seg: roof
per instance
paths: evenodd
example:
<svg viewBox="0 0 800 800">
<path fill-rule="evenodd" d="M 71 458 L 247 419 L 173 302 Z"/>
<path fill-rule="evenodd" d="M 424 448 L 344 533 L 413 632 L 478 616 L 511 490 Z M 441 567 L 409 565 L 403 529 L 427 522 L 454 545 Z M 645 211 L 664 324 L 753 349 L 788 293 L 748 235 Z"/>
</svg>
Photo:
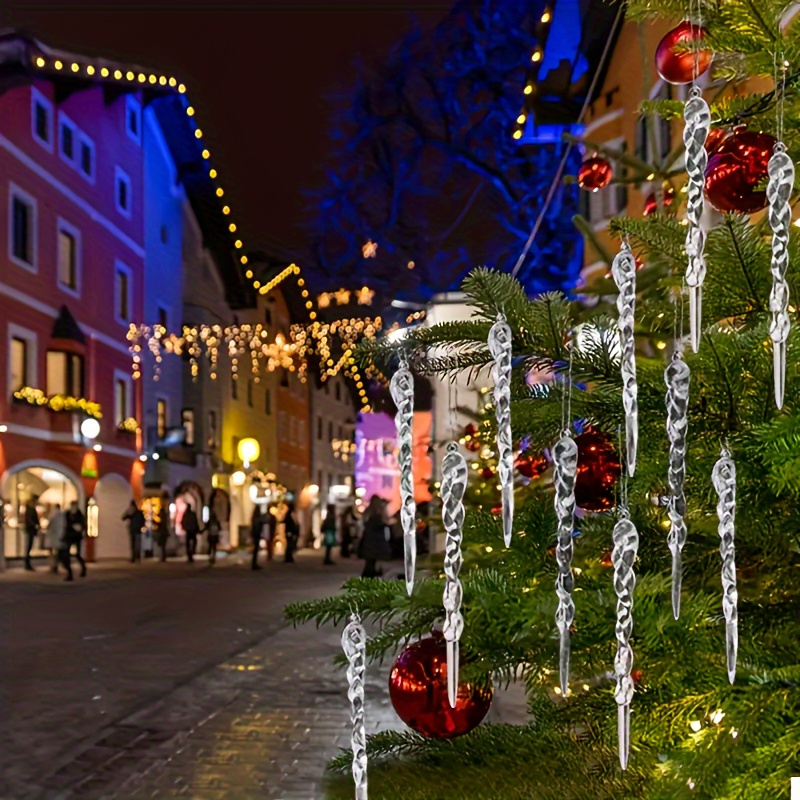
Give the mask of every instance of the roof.
<svg viewBox="0 0 800 800">
<path fill-rule="evenodd" d="M 0 32 L 0 93 L 31 83 L 36 79 L 45 79 L 53 82 L 56 89 L 56 102 L 87 88 L 101 86 L 108 97 L 141 91 L 143 105 L 152 107 L 203 235 L 205 245 L 212 254 L 225 287 L 226 299 L 234 309 L 254 305 L 254 293 L 239 264 L 240 257 L 229 229 L 229 220 L 222 211 L 218 185 L 212 176 L 207 153 L 200 137 L 196 135 L 197 127 L 187 109 L 189 105 L 185 95 L 186 87 L 174 78 L 140 66 L 97 57 L 91 57 L 49 47 L 25 32 L 11 29 Z"/>
</svg>

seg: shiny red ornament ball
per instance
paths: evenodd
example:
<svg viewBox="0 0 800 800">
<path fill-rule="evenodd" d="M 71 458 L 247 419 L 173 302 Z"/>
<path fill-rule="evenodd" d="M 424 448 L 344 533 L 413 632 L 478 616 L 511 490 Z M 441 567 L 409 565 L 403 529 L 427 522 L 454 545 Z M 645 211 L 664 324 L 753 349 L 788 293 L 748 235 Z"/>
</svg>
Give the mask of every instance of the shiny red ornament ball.
<svg viewBox="0 0 800 800">
<path fill-rule="evenodd" d="M 520 475 L 528 479 L 534 479 L 540 477 L 547 468 L 547 460 L 543 455 L 531 453 L 520 453 L 515 460 L 515 466 Z"/>
<path fill-rule="evenodd" d="M 766 185 L 768 177 L 768 164 L 773 152 L 776 139 L 771 134 L 752 132 L 741 128 L 728 136 L 709 159 L 705 173 L 705 195 L 709 202 L 718 210 L 725 213 L 735 212 L 752 214 L 767 207 Z"/>
<path fill-rule="evenodd" d="M 470 423 L 465 426 L 464 431 L 464 436 L 470 436 L 475 437 L 479 432 L 478 428 L 474 423 Z"/>
<path fill-rule="evenodd" d="M 708 131 L 705 143 L 705 148 L 708 156 L 715 154 L 724 141 L 728 136 L 730 132 L 729 129 L 723 128 L 713 128 Z"/>
<path fill-rule="evenodd" d="M 646 197 L 643 212 L 643 216 L 647 217 L 658 211 L 658 205 L 657 198 L 655 193 L 651 193 Z M 664 190 L 663 195 L 663 206 L 666 210 L 673 205 L 675 197 L 675 192 L 671 187 Z"/>
<path fill-rule="evenodd" d="M 481 471 L 481 477 L 487 481 L 495 476 L 495 472 L 492 468 L 488 467 L 484 467 Z"/>
<path fill-rule="evenodd" d="M 575 488 L 576 505 L 587 511 L 598 512 L 607 511 L 615 508 L 617 483 L 621 473 L 621 464 L 614 447 L 608 437 L 603 434 L 588 430 L 575 438 L 578 449 L 578 458 Z"/>
<path fill-rule="evenodd" d="M 479 430 L 475 424 L 470 423 L 465 426 L 463 433 L 463 437 L 467 440 L 464 443 L 465 448 L 470 452 L 476 452 L 480 449 L 481 444 L 478 438 Z"/>
<path fill-rule="evenodd" d="M 577 179 L 578 185 L 585 190 L 595 192 L 609 185 L 613 177 L 613 172 L 611 164 L 605 159 L 601 157 L 595 156 L 583 161 L 579 169 Z"/>
<path fill-rule="evenodd" d="M 455 708 L 450 707 L 447 692 L 447 671 L 446 644 L 442 634 L 434 634 L 411 645 L 401 652 L 393 665 L 389 679 L 389 693 L 392 704 L 397 714 L 410 728 L 428 738 L 441 739 L 450 739 L 470 732 L 483 720 L 490 708 L 493 694 L 491 689 L 479 687 L 463 682 L 459 684 Z"/>
<path fill-rule="evenodd" d="M 491 508 L 491 511 L 492 515 L 497 516 L 501 515 L 503 511 L 503 509 L 502 505 L 498 505 Z"/>
<path fill-rule="evenodd" d="M 696 51 L 687 49 L 688 45 L 697 40 L 704 39 L 707 34 L 707 30 L 686 20 L 665 35 L 657 47 L 655 57 L 656 69 L 661 78 L 669 83 L 676 84 L 686 84 L 692 82 L 694 76 L 703 74 L 710 66 L 714 53 L 710 50 L 703 49 Z"/>
</svg>

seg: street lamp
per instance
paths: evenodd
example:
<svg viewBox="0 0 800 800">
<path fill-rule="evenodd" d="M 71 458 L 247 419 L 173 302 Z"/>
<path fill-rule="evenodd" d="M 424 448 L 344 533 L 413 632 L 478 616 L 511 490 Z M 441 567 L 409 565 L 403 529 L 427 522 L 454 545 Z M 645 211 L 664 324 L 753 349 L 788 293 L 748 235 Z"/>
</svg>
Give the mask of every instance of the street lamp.
<svg viewBox="0 0 800 800">
<path fill-rule="evenodd" d="M 80 431 L 83 437 L 89 440 L 95 440 L 100 433 L 101 428 L 98 420 L 92 417 L 88 417 L 81 422 Z"/>
<path fill-rule="evenodd" d="M 239 457 L 242 461 L 245 469 L 248 469 L 251 463 L 256 462 L 260 454 L 260 445 L 256 439 L 247 437 L 241 440 L 238 444 L 237 450 Z"/>
</svg>

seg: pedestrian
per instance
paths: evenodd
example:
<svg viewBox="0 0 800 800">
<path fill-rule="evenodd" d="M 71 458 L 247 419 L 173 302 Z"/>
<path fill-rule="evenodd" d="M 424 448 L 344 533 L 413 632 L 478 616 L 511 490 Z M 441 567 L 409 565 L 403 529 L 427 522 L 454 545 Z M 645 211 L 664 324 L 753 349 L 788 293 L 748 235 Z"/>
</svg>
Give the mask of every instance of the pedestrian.
<svg viewBox="0 0 800 800">
<path fill-rule="evenodd" d="M 206 528 L 208 544 L 209 564 L 211 567 L 215 564 L 217 548 L 219 543 L 220 537 L 221 525 L 214 510 L 211 510 Z"/>
<path fill-rule="evenodd" d="M 25 569 L 29 571 L 34 570 L 31 560 L 31 553 L 37 535 L 40 529 L 40 519 L 36 507 L 38 496 L 28 498 L 25 504 L 24 523 L 26 535 L 26 544 Z"/>
<path fill-rule="evenodd" d="M 191 504 L 187 504 L 186 508 L 182 517 L 181 524 L 185 534 L 186 540 L 186 550 L 188 563 L 193 563 L 195 554 L 197 549 L 197 541 L 200 528 L 198 517 Z"/>
<path fill-rule="evenodd" d="M 363 531 L 359 546 L 358 556 L 366 561 L 362 573 L 362 577 L 378 577 L 382 572 L 378 569 L 377 562 L 391 557 L 390 533 L 386 511 L 386 501 L 377 495 L 373 495 L 365 512 Z"/>
<path fill-rule="evenodd" d="M 167 547 L 170 533 L 169 522 L 167 511 L 167 505 L 165 502 L 162 506 L 157 525 L 155 537 L 160 550 L 160 562 L 166 562 L 167 558 Z"/>
<path fill-rule="evenodd" d="M 341 546 L 340 551 L 342 559 L 349 559 L 351 555 L 351 550 L 353 545 L 355 528 L 357 520 L 352 506 L 350 504 L 344 511 L 341 516 Z"/>
<path fill-rule="evenodd" d="M 128 522 L 130 547 L 131 554 L 130 559 L 130 563 L 139 562 L 141 555 L 141 537 L 143 528 L 145 527 L 146 521 L 143 513 L 132 498 L 130 503 L 121 519 Z"/>
<path fill-rule="evenodd" d="M 66 517 L 59 504 L 55 504 L 53 511 L 49 518 L 47 530 L 47 545 L 50 552 L 51 567 L 51 571 L 54 575 L 58 573 L 58 564 L 61 559 L 60 552 L 66 529 Z"/>
<path fill-rule="evenodd" d="M 323 544 L 325 548 L 325 556 L 323 562 L 324 565 L 333 565 L 334 563 L 331 557 L 332 549 L 336 546 L 338 539 L 337 530 L 336 510 L 334 504 L 328 504 L 325 518 L 322 524 Z"/>
<path fill-rule="evenodd" d="M 299 538 L 300 530 L 297 522 L 294 517 L 294 511 L 295 507 L 293 502 L 289 501 L 286 505 L 286 512 L 284 518 L 284 529 L 286 541 L 285 563 L 294 563 L 294 554 Z"/>
<path fill-rule="evenodd" d="M 258 559 L 264 523 L 263 513 L 260 505 L 255 503 L 251 520 L 252 559 L 251 564 L 252 570 L 258 570 L 262 567 L 258 564 Z"/>
<path fill-rule="evenodd" d="M 86 576 L 86 564 L 81 552 L 82 542 L 86 529 L 86 520 L 77 500 L 73 500 L 66 515 L 66 529 L 62 548 L 60 552 L 62 562 L 67 570 L 67 581 L 74 580 L 71 565 L 71 548 L 75 546 L 75 556 L 81 568 L 80 578 Z"/>
<path fill-rule="evenodd" d="M 277 528 L 277 519 L 275 506 L 267 509 L 265 515 L 266 519 L 266 523 L 262 528 L 266 536 L 267 559 L 272 560 L 274 554 L 274 550 Z"/>
</svg>

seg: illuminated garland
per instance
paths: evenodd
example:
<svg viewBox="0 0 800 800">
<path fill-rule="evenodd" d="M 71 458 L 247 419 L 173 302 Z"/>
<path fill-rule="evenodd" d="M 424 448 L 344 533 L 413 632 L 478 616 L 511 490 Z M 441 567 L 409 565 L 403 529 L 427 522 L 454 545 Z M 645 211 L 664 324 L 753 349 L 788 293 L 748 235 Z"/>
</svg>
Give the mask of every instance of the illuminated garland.
<svg viewBox="0 0 800 800">
<path fill-rule="evenodd" d="M 45 406 L 55 412 L 81 412 L 97 419 L 102 419 L 102 410 L 100 404 L 85 398 L 79 398 L 71 396 L 59 395 L 47 396 L 43 390 L 32 387 L 25 386 L 14 392 L 14 399 L 39 407 Z"/>
<path fill-rule="evenodd" d="M 544 57 L 544 51 L 541 46 L 537 46 L 534 50 L 531 56 L 531 70 L 533 74 L 532 78 L 526 82 L 523 92 L 525 96 L 525 103 L 516 120 L 517 125 L 512 135 L 515 140 L 522 139 L 524 126 L 528 119 L 529 113 L 528 106 L 535 95 L 537 89 L 535 80 Z M 545 8 L 540 19 L 539 24 L 543 27 L 549 25 L 552 21 L 553 12 L 548 8 Z M 544 30 L 540 33 L 544 34 Z"/>
</svg>

